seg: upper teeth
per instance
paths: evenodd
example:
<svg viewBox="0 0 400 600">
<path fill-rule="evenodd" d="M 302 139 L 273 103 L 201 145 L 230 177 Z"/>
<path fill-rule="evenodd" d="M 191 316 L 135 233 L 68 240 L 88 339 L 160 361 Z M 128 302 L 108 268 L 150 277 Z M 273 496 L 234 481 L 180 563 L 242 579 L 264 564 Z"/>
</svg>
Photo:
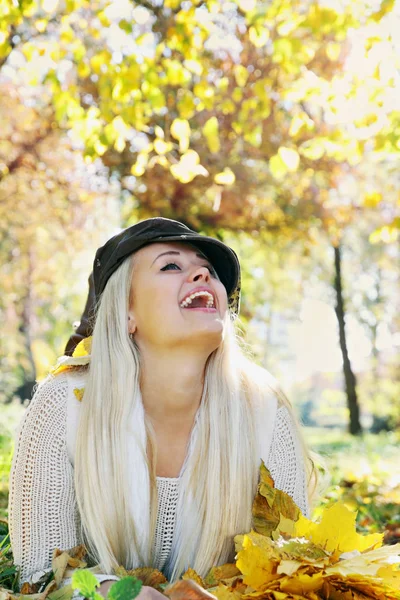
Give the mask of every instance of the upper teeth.
<svg viewBox="0 0 400 600">
<path fill-rule="evenodd" d="M 213 307 L 214 303 L 214 299 L 211 293 L 210 293 L 206 291 L 199 291 L 194 293 L 193 293 L 187 297 L 181 302 L 180 306 L 182 307 L 186 307 L 192 303 L 193 299 L 200 296 L 204 296 L 208 298 L 206 305 L 207 308 Z"/>
</svg>

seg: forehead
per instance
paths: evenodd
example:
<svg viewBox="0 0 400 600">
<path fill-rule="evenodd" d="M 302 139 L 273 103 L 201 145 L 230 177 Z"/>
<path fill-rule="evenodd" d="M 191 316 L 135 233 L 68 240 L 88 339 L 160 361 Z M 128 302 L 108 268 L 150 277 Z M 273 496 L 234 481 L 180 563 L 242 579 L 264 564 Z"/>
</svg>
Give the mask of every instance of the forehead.
<svg viewBox="0 0 400 600">
<path fill-rule="evenodd" d="M 158 255 L 168 252 L 178 252 L 182 255 L 186 255 L 190 256 L 208 259 L 199 249 L 186 242 L 156 242 L 147 245 L 139 249 L 135 254 L 139 262 L 153 261 Z"/>
</svg>

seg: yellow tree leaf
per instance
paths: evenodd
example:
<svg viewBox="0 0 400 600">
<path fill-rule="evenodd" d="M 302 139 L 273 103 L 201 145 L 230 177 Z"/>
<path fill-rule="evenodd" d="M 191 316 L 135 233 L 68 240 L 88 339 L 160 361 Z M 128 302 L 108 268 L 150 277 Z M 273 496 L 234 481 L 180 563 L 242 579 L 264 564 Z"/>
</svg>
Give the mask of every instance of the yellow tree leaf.
<svg viewBox="0 0 400 600">
<path fill-rule="evenodd" d="M 78 357 L 89 356 L 91 352 L 92 340 L 92 336 L 89 336 L 80 341 L 77 345 L 72 355 L 74 357 Z"/>
<path fill-rule="evenodd" d="M 283 147 L 283 146 L 279 148 L 278 153 L 280 157 L 285 165 L 287 171 L 292 172 L 296 172 L 299 166 L 300 158 L 298 153 L 295 149 L 291 148 Z"/>
<path fill-rule="evenodd" d="M 211 568 L 204 580 L 206 587 L 211 587 L 216 586 L 220 582 L 224 580 L 230 579 L 240 574 L 240 571 L 234 563 L 226 563 L 226 564 L 214 567 Z"/>
<path fill-rule="evenodd" d="M 249 75 L 249 73 L 247 69 L 242 65 L 238 64 L 239 65 L 235 65 L 234 69 L 233 69 L 236 82 L 239 87 L 243 87 L 246 85 Z"/>
<path fill-rule="evenodd" d="M 227 167 L 222 172 L 218 173 L 214 176 L 214 180 L 216 184 L 223 185 L 232 185 L 235 181 L 235 175 L 231 169 Z"/>
<path fill-rule="evenodd" d="M 198 175 L 208 176 L 208 172 L 200 163 L 200 159 L 198 153 L 193 150 L 188 150 L 180 159 L 179 163 L 171 166 L 170 170 L 175 178 L 183 183 L 188 183 L 194 179 Z"/>
<path fill-rule="evenodd" d="M 204 588 L 206 587 L 204 580 L 198 574 L 194 569 L 190 568 L 188 568 L 186 572 L 182 575 L 182 579 L 185 580 L 192 580 L 196 582 L 199 585 Z"/>
<path fill-rule="evenodd" d="M 189 123 L 186 119 L 181 119 L 175 118 L 171 125 L 170 130 L 172 136 L 179 141 L 179 149 L 181 153 L 185 153 L 188 150 L 191 131 Z"/>
<path fill-rule="evenodd" d="M 253 519 L 253 528 L 259 533 L 266 536 L 271 536 L 273 531 L 276 529 L 281 521 L 282 516 L 292 521 L 296 521 L 300 515 L 300 511 L 291 497 L 284 492 L 274 487 L 274 482 L 269 471 L 265 466 L 263 460 L 260 469 L 260 480 L 257 493 L 254 500 L 252 509 Z"/>
<path fill-rule="evenodd" d="M 326 569 L 326 574 L 338 574 L 344 577 L 355 575 L 365 575 L 374 576 L 380 573 L 380 576 L 399 581 L 400 577 L 400 572 L 397 570 L 398 578 L 395 577 L 395 572 L 391 571 L 391 565 L 400 563 L 400 543 L 392 546 L 385 546 L 366 552 L 364 552 L 346 560 L 342 560 Z"/>
<path fill-rule="evenodd" d="M 215 116 L 207 120 L 202 130 L 203 134 L 206 139 L 209 150 L 213 153 L 216 153 L 220 151 L 219 128 L 218 121 Z"/>
<path fill-rule="evenodd" d="M 257 590 L 279 577 L 276 572 L 276 566 L 280 559 L 279 552 L 270 539 L 253 531 L 243 536 L 241 542 L 242 548 L 237 555 L 236 565 L 243 575 L 243 582 Z"/>
<path fill-rule="evenodd" d="M 300 515 L 295 527 L 295 535 L 301 537 L 308 539 L 330 552 L 337 552 L 342 553 L 356 550 L 363 551 L 373 547 L 378 547 L 382 545 L 383 534 L 374 534 L 363 536 L 357 533 L 355 528 L 356 520 L 356 513 L 350 510 L 342 503 L 339 502 L 334 505 L 323 512 L 320 523 L 315 523 Z"/>
</svg>

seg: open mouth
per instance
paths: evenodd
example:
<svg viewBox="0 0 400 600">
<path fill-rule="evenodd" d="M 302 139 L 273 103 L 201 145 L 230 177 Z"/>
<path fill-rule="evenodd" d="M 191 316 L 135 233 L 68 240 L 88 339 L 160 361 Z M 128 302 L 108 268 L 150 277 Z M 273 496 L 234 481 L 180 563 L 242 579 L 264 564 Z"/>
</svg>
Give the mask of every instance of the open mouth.
<svg viewBox="0 0 400 600">
<path fill-rule="evenodd" d="M 205 290 L 200 290 L 190 294 L 184 298 L 180 305 L 181 308 L 189 308 L 193 309 L 196 308 L 211 309 L 215 309 L 215 305 L 214 298 L 213 294 Z"/>
</svg>

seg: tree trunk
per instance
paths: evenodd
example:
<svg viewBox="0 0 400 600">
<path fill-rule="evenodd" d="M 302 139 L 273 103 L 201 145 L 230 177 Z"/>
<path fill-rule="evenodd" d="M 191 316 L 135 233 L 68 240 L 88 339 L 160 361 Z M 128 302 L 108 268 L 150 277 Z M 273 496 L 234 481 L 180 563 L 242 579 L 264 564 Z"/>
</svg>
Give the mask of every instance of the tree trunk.
<svg viewBox="0 0 400 600">
<path fill-rule="evenodd" d="M 353 435 L 357 435 L 362 433 L 362 429 L 360 421 L 360 413 L 356 389 L 356 377 L 352 370 L 348 354 L 345 330 L 345 311 L 342 290 L 341 267 L 341 254 L 340 245 L 334 246 L 335 268 L 335 273 L 334 286 L 336 294 L 336 302 L 335 311 L 338 319 L 340 344 L 343 360 L 343 365 L 347 402 L 349 413 L 349 432 Z"/>
</svg>

